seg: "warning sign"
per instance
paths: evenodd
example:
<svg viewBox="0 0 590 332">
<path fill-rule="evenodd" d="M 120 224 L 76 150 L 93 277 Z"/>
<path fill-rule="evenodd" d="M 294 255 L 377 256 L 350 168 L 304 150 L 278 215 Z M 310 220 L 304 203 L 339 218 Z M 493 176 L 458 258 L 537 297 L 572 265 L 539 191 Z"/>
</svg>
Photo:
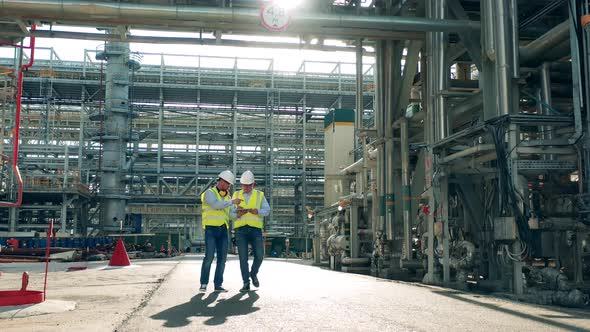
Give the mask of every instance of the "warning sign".
<svg viewBox="0 0 590 332">
<path fill-rule="evenodd" d="M 274 31 L 284 31 L 288 26 L 291 20 L 290 11 L 279 3 L 277 2 L 272 2 L 265 5 L 261 8 L 260 16 L 262 24 L 269 30 Z"/>
</svg>

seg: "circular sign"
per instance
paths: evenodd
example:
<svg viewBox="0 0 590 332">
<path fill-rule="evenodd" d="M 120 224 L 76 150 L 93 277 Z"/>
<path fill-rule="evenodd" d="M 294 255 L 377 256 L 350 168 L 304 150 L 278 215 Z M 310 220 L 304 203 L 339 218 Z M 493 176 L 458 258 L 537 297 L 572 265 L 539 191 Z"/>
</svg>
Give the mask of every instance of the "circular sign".
<svg viewBox="0 0 590 332">
<path fill-rule="evenodd" d="M 261 8 L 260 17 L 262 23 L 268 30 L 275 31 L 284 31 L 288 26 L 291 20 L 291 16 L 288 9 L 276 2 L 272 2 L 265 5 Z"/>
</svg>

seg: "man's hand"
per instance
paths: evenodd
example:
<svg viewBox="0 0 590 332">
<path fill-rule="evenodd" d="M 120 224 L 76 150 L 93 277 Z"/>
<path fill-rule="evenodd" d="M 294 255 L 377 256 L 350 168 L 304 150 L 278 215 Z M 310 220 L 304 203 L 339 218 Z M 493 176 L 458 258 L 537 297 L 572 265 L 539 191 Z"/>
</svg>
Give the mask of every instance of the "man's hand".
<svg viewBox="0 0 590 332">
<path fill-rule="evenodd" d="M 255 215 L 258 215 L 258 209 L 254 208 L 255 209 L 250 209 L 249 212 Z"/>
<path fill-rule="evenodd" d="M 237 215 L 238 217 L 242 217 L 244 214 L 248 213 L 248 210 L 244 209 L 238 209 L 237 211 Z"/>
<path fill-rule="evenodd" d="M 232 200 L 232 204 L 238 205 L 240 204 L 242 200 L 238 198 L 236 198 Z"/>
</svg>

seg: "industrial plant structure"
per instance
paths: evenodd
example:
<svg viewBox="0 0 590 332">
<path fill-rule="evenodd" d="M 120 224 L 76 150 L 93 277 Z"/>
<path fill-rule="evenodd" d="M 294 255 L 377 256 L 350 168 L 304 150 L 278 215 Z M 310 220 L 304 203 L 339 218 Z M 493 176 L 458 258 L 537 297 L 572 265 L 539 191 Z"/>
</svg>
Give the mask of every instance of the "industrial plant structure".
<svg viewBox="0 0 590 332">
<path fill-rule="evenodd" d="M 119 229 L 119 220 L 123 220 L 126 232 L 179 234 L 186 247 L 202 239 L 198 198 L 225 168 L 237 174 L 252 169 L 258 187 L 265 192 L 273 211 L 265 221 L 267 238 L 289 238 L 298 252 L 312 252 L 316 264 L 328 264 L 333 269 L 465 289 L 475 287 L 537 298 L 551 291 L 553 304 L 582 305 L 587 301 L 590 277 L 590 24 L 588 1 L 564 0 L 524 1 L 512 0 L 306 1 L 289 13 L 289 21 L 281 32 L 265 28 L 259 8 L 268 2 L 244 0 L 124 1 L 0 1 L 0 39 L 3 47 L 13 47 L 14 57 L 0 59 L 1 179 L 0 237 L 33 237 L 54 219 L 61 237 L 105 236 Z M 288 48 L 356 52 L 356 63 L 304 61 L 296 72 L 276 71 L 272 59 L 251 59 L 232 54 L 225 58 L 196 54 L 138 53 L 130 51 L 130 42 Z M 34 38 L 61 38 L 97 40 L 98 48 L 85 51 L 79 61 L 65 61 L 52 49 L 35 49 Z M 201 33 L 199 38 L 133 35 L 134 29 Z M 299 43 L 235 39 L 232 35 L 298 37 Z M 60 24 L 100 28 L 94 33 L 62 31 Z M 538 286 L 558 277 L 564 287 L 545 288 Z M 39 52 L 49 52 L 44 60 L 34 59 Z M 340 47 L 327 40 L 340 40 Z"/>
</svg>

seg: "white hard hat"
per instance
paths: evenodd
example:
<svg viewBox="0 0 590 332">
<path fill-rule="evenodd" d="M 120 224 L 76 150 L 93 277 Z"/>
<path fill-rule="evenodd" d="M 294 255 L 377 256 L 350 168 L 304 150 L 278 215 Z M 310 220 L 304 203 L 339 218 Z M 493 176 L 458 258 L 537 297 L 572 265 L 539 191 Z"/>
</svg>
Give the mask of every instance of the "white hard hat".
<svg viewBox="0 0 590 332">
<path fill-rule="evenodd" d="M 224 180 L 232 185 L 234 185 L 235 181 L 235 177 L 233 173 L 230 171 L 228 170 L 224 170 L 226 171 L 221 172 L 218 177 Z"/>
<path fill-rule="evenodd" d="M 246 170 L 248 171 L 243 172 L 240 178 L 240 183 L 242 184 L 249 185 L 255 182 L 254 175 L 250 170 Z"/>
</svg>

